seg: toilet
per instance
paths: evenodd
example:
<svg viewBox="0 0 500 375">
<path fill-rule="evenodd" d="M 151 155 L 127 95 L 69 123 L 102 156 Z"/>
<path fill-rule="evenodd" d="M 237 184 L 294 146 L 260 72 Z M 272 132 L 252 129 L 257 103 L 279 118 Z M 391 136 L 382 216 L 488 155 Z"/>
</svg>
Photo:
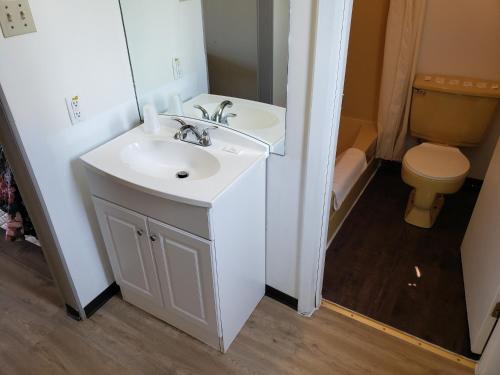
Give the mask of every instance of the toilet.
<svg viewBox="0 0 500 375">
<path fill-rule="evenodd" d="M 412 187 L 405 214 L 405 222 L 423 228 L 431 228 L 435 222 L 444 203 L 444 194 L 452 194 L 458 191 L 464 183 L 470 169 L 470 162 L 458 147 L 473 147 L 479 145 L 495 113 L 500 97 L 499 83 L 482 80 L 451 76 L 417 75 L 414 82 L 409 125 L 411 134 L 422 143 L 408 150 L 404 156 L 402 164 L 402 180 Z"/>
</svg>

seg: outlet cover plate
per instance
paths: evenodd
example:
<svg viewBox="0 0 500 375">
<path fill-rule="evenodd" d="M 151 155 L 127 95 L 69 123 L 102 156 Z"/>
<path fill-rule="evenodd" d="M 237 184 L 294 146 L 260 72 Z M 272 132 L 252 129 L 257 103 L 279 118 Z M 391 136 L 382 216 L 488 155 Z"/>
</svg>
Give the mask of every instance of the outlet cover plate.
<svg viewBox="0 0 500 375">
<path fill-rule="evenodd" d="M 183 72 L 181 58 L 179 57 L 174 57 L 172 60 L 172 64 L 173 76 L 174 80 L 178 80 L 183 78 Z"/>
<path fill-rule="evenodd" d="M 81 105 L 81 97 L 77 95 L 73 95 L 65 98 L 67 108 L 70 119 L 72 124 L 75 125 L 83 121 L 84 121 Z"/>
<path fill-rule="evenodd" d="M 0 0 L 0 24 L 5 38 L 30 33 L 37 32 L 36 28 L 30 7 L 28 0 Z"/>
</svg>

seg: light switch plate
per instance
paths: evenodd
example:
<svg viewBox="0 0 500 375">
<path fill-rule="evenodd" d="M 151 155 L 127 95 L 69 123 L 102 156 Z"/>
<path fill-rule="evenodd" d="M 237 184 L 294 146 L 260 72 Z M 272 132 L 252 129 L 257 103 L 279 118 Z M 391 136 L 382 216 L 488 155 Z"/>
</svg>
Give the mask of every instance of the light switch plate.
<svg viewBox="0 0 500 375">
<path fill-rule="evenodd" d="M 2 29 L 4 37 L 6 38 L 18 35 L 36 32 L 36 28 L 31 11 L 28 0 L 0 0 L 0 25 Z"/>
</svg>

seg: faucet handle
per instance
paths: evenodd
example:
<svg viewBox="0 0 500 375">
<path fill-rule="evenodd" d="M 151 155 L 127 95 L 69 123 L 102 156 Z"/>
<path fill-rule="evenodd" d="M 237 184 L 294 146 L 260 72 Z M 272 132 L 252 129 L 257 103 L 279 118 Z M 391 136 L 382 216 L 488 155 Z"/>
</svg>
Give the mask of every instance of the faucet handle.
<svg viewBox="0 0 500 375">
<path fill-rule="evenodd" d="M 222 117 L 221 122 L 222 124 L 229 125 L 228 122 L 228 118 L 232 118 L 237 117 L 237 114 L 233 113 L 228 113 L 226 114 Z"/>
<path fill-rule="evenodd" d="M 200 105 L 196 104 L 197 105 L 193 105 L 193 108 L 200 110 L 202 113 L 202 118 L 206 120 L 210 120 L 210 116 L 208 112 L 205 108 Z"/>
<path fill-rule="evenodd" d="M 186 136 L 185 132 L 184 134 L 184 129 L 185 129 L 192 126 L 188 124 L 182 119 L 180 118 L 173 118 L 172 120 L 176 121 L 177 122 L 181 125 L 179 130 L 174 134 L 174 139 L 184 139 Z"/>
<path fill-rule="evenodd" d="M 205 127 L 202 131 L 202 135 L 204 136 L 208 136 L 209 134 L 209 130 L 218 129 L 218 126 L 207 126 L 209 127 Z"/>
<path fill-rule="evenodd" d="M 201 134 L 200 143 L 203 146 L 209 146 L 212 144 L 209 132 L 209 130 L 216 129 L 219 127 L 217 126 L 209 126 L 205 128 L 204 128 Z"/>
<path fill-rule="evenodd" d="M 183 119 L 179 118 L 173 118 L 172 120 L 176 121 L 177 122 L 182 126 L 186 126 L 188 125 Z"/>
</svg>

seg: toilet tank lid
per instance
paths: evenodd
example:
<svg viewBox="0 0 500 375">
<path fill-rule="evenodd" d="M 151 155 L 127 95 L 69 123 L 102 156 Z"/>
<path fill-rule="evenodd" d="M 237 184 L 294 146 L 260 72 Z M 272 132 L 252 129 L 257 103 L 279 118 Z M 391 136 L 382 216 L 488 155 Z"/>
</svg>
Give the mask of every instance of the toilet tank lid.
<svg viewBox="0 0 500 375">
<path fill-rule="evenodd" d="M 500 82 L 498 81 L 485 80 L 465 77 L 434 74 L 417 74 L 415 78 L 413 88 L 441 92 L 452 94 L 465 95 L 481 97 L 500 98 Z"/>
</svg>

